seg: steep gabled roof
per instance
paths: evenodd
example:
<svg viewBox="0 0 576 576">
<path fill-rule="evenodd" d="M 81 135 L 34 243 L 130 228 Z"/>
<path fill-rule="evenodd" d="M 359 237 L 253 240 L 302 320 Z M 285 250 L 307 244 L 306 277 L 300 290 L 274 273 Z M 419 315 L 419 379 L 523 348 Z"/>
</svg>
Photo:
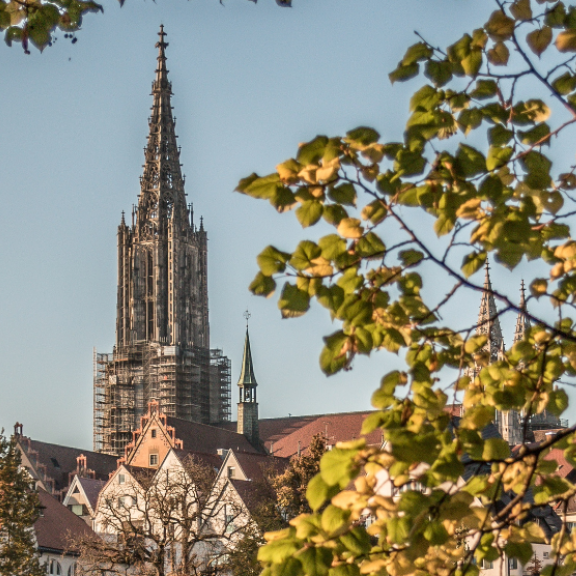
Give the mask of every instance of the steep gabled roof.
<svg viewBox="0 0 576 576">
<path fill-rule="evenodd" d="M 234 454 L 245 475 L 252 481 L 259 481 L 263 479 L 266 472 L 271 471 L 281 475 L 289 464 L 289 459 L 269 455 L 252 453 L 238 452 L 234 451 Z"/>
<path fill-rule="evenodd" d="M 56 492 L 64 489 L 69 485 L 72 475 L 77 471 L 78 465 L 77 458 L 82 455 L 86 457 L 87 469 L 94 472 L 95 478 L 107 480 L 109 476 L 117 467 L 117 457 L 93 452 L 82 449 L 53 444 L 30 439 L 26 437 L 19 437 L 17 441 L 34 467 L 39 464 L 49 478 L 53 480 Z"/>
<path fill-rule="evenodd" d="M 107 481 L 102 480 L 86 478 L 78 478 L 78 482 L 92 509 L 92 511 L 95 511 L 97 500 L 100 492 L 105 485 Z"/>
<path fill-rule="evenodd" d="M 34 528 L 39 548 L 44 549 L 64 552 L 68 551 L 72 540 L 80 538 L 97 538 L 97 536 L 82 519 L 72 512 L 47 492 L 41 489 L 38 492 L 43 515 L 34 523 Z"/>
</svg>

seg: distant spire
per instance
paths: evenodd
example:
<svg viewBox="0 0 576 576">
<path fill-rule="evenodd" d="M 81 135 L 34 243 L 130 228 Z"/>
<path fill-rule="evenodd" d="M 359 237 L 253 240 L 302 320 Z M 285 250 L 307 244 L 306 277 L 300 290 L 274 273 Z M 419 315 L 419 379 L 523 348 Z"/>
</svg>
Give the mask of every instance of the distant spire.
<svg viewBox="0 0 576 576">
<path fill-rule="evenodd" d="M 184 228 L 188 227 L 187 206 L 184 189 L 184 184 L 179 159 L 179 153 L 175 131 L 175 120 L 172 115 L 171 97 L 172 93 L 166 66 L 166 49 L 168 44 L 165 40 L 166 32 L 161 24 L 159 33 L 157 65 L 152 90 L 153 102 L 149 124 L 149 133 L 147 145 L 145 149 L 145 161 L 143 175 L 141 179 L 141 191 L 137 216 L 137 225 L 139 236 L 154 236 L 162 233 L 167 223 L 168 217 L 173 211 L 175 224 Z"/>
<path fill-rule="evenodd" d="M 238 386 L 243 387 L 256 387 L 257 383 L 255 378 L 252 358 L 251 353 L 249 334 L 248 321 L 251 316 L 248 310 L 243 314 L 246 319 L 246 332 L 244 350 L 242 362 L 242 367 L 238 383 Z"/>
<path fill-rule="evenodd" d="M 125 214 L 124 210 L 122 211 L 121 224 L 123 226 L 125 226 Z"/>
<path fill-rule="evenodd" d="M 525 313 L 526 308 L 525 291 L 525 287 L 524 280 L 522 280 L 520 290 L 521 294 L 520 301 L 520 306 L 521 310 L 518 314 L 516 324 L 514 338 L 513 342 L 515 343 L 524 339 L 526 332 L 530 330 L 531 327 L 530 322 Z"/>
<path fill-rule="evenodd" d="M 504 342 L 495 301 L 494 297 L 492 293 L 492 289 L 489 271 L 490 269 L 488 261 L 486 259 L 485 272 L 485 277 L 480 307 L 476 332 L 478 334 L 487 334 L 488 340 L 486 347 L 490 354 L 490 359 L 495 360 L 500 352 L 504 350 Z"/>
</svg>

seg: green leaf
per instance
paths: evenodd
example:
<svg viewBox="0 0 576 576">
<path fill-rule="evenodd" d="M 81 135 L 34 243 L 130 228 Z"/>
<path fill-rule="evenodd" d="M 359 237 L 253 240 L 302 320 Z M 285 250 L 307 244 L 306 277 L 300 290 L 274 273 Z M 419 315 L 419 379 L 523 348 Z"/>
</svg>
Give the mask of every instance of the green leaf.
<svg viewBox="0 0 576 576">
<path fill-rule="evenodd" d="M 344 449 L 336 447 L 324 454 L 320 462 L 320 471 L 323 479 L 329 486 L 339 485 L 342 489 L 351 481 L 356 474 L 358 469 L 354 459 L 357 453 L 355 449 Z"/>
<path fill-rule="evenodd" d="M 540 153 L 533 150 L 521 157 L 521 164 L 524 170 L 528 173 L 524 179 L 525 182 L 530 188 L 535 189 L 546 188 L 550 186 L 551 180 L 550 176 L 551 162 L 550 160 Z"/>
<path fill-rule="evenodd" d="M 568 407 L 569 403 L 568 397 L 565 391 L 561 389 L 551 391 L 549 395 L 549 399 L 548 403 L 546 407 L 549 412 L 555 416 L 559 417 Z"/>
<path fill-rule="evenodd" d="M 566 15 L 566 10 L 563 2 L 557 2 L 552 8 L 547 10 L 545 18 L 545 24 L 553 28 L 563 28 Z"/>
<path fill-rule="evenodd" d="M 312 261 L 320 256 L 322 251 L 320 247 L 313 242 L 308 240 L 304 240 L 299 243 L 291 258 L 289 263 L 297 270 L 305 270 L 313 265 Z"/>
<path fill-rule="evenodd" d="M 348 521 L 350 516 L 350 512 L 329 504 L 323 512 L 321 518 L 321 525 L 323 530 L 328 533 L 329 537 L 333 537 L 345 531 L 349 524 Z"/>
<path fill-rule="evenodd" d="M 513 149 L 510 147 L 502 147 L 490 146 L 486 162 L 487 168 L 490 172 L 491 171 L 495 170 L 505 165 L 510 159 L 513 153 Z"/>
<path fill-rule="evenodd" d="M 522 565 L 527 565 L 531 559 L 533 555 L 533 551 L 532 546 L 529 542 L 516 542 L 508 541 L 505 546 L 505 552 L 507 556 L 518 559 Z"/>
<path fill-rule="evenodd" d="M 283 318 L 290 318 L 302 316 L 309 309 L 310 303 L 310 297 L 308 293 L 287 282 L 286 282 L 283 288 L 282 293 L 278 302 L 278 306 L 281 312 Z"/>
<path fill-rule="evenodd" d="M 552 83 L 553 88 L 562 95 L 566 95 L 570 93 L 576 89 L 576 77 L 569 72 L 565 72 L 565 73 L 555 79 Z"/>
<path fill-rule="evenodd" d="M 485 99 L 493 97 L 497 94 L 498 90 L 498 84 L 493 80 L 477 80 L 475 88 L 470 94 L 471 97 L 477 99 Z"/>
<path fill-rule="evenodd" d="M 552 29 L 548 26 L 544 26 L 540 29 L 536 29 L 526 35 L 526 41 L 530 49 L 539 57 L 549 46 L 552 40 Z"/>
<path fill-rule="evenodd" d="M 444 99 L 442 92 L 429 85 L 425 85 L 414 93 L 410 101 L 410 111 L 414 111 L 419 108 L 429 111 L 437 107 Z"/>
<path fill-rule="evenodd" d="M 399 65 L 394 71 L 389 74 L 389 78 L 392 84 L 395 82 L 399 81 L 401 82 L 406 81 L 418 75 L 419 71 L 419 63 L 414 63 L 407 66 Z"/>
<path fill-rule="evenodd" d="M 493 128 L 489 129 L 488 134 L 488 139 L 490 144 L 496 146 L 500 147 L 505 145 L 511 140 L 513 136 L 513 132 L 510 130 L 508 130 L 501 125 L 497 123 Z"/>
<path fill-rule="evenodd" d="M 324 373 L 328 375 L 333 375 L 344 367 L 347 362 L 346 352 L 342 350 L 343 346 L 350 339 L 342 331 L 338 331 L 324 338 L 325 345 L 321 353 L 320 360 L 320 366 Z"/>
<path fill-rule="evenodd" d="M 436 86 L 440 87 L 446 84 L 452 79 L 453 71 L 453 64 L 447 60 L 439 61 L 429 60 L 426 62 L 424 75 L 428 78 L 433 81 Z"/>
<path fill-rule="evenodd" d="M 385 246 L 380 237 L 373 232 L 369 232 L 360 239 L 356 247 L 356 253 L 365 258 L 371 258 L 375 256 L 379 258 L 383 256 L 385 251 Z"/>
<path fill-rule="evenodd" d="M 482 459 L 489 462 L 496 460 L 502 460 L 508 458 L 510 454 L 510 449 L 508 444 L 506 441 L 499 438 L 490 438 L 485 441 L 482 455 Z"/>
<path fill-rule="evenodd" d="M 285 271 L 287 261 L 291 258 L 291 254 L 280 251 L 273 246 L 269 245 L 257 256 L 257 262 L 262 273 L 267 276 L 271 276 L 276 273 Z"/>
<path fill-rule="evenodd" d="M 311 141 L 300 146 L 297 155 L 297 159 L 299 163 L 305 166 L 312 164 L 317 164 L 319 160 L 323 157 L 329 139 L 325 136 L 319 135 Z"/>
<path fill-rule="evenodd" d="M 272 277 L 266 276 L 259 271 L 255 278 L 249 286 L 249 290 L 254 294 L 258 296 L 264 296 L 268 297 L 274 292 L 276 287 L 276 283 Z"/>
<path fill-rule="evenodd" d="M 417 151 L 413 152 L 409 150 L 403 149 L 397 155 L 394 165 L 394 169 L 402 176 L 414 176 L 422 173 L 426 164 L 426 160 L 423 156 L 422 153 Z"/>
<path fill-rule="evenodd" d="M 482 65 L 483 59 L 482 51 L 478 49 L 473 49 L 470 53 L 466 58 L 461 61 L 462 67 L 466 75 L 474 77 L 477 75 Z"/>
<path fill-rule="evenodd" d="M 310 547 L 306 548 L 302 548 L 295 556 L 300 562 L 303 568 L 303 573 L 307 576 L 325 576 L 328 572 L 330 566 L 332 562 L 332 554 L 329 549 L 322 547 Z"/>
<path fill-rule="evenodd" d="M 329 198 L 335 202 L 347 205 L 354 206 L 356 205 L 356 189 L 350 182 L 346 182 L 336 187 L 329 189 L 328 194 Z"/>
<path fill-rule="evenodd" d="M 473 252 L 464 257 L 462 266 L 461 268 L 466 278 L 468 278 L 484 266 L 487 256 L 486 252 Z"/>
<path fill-rule="evenodd" d="M 542 122 L 529 130 L 525 131 L 518 131 L 518 135 L 520 136 L 520 140 L 523 144 L 532 145 L 539 141 L 550 134 L 550 129 L 547 123 Z M 544 142 L 549 143 L 549 139 Z"/>
<path fill-rule="evenodd" d="M 366 530 L 360 527 L 354 527 L 353 529 L 340 536 L 340 540 L 348 550 L 357 556 L 367 554 L 371 549 L 371 544 L 370 537 L 366 532 Z"/>
<path fill-rule="evenodd" d="M 420 251 L 412 249 L 403 251 L 399 252 L 399 257 L 405 267 L 415 266 L 424 258 L 424 254 Z"/>
<path fill-rule="evenodd" d="M 425 60 L 431 57 L 433 53 L 432 49 L 428 47 L 425 43 L 419 42 L 409 47 L 404 57 L 401 62 L 403 66 L 407 66 L 419 61 Z"/>
<path fill-rule="evenodd" d="M 486 171 L 486 160 L 483 154 L 474 148 L 464 144 L 460 144 L 456 156 L 457 163 L 456 166 L 458 172 L 467 178 L 472 177 Z"/>
<path fill-rule="evenodd" d="M 280 178 L 277 172 L 264 177 L 257 177 L 253 178 L 253 175 L 243 180 L 242 179 L 236 189 L 236 190 L 258 199 L 271 199 L 276 193 L 277 188 L 282 185 L 280 181 Z"/>
<path fill-rule="evenodd" d="M 335 285 L 327 287 L 323 285 L 318 288 L 316 293 L 316 297 L 319 303 L 334 313 L 340 308 L 344 300 L 344 290 L 339 286 Z"/>
<path fill-rule="evenodd" d="M 321 475 L 317 473 L 310 481 L 306 490 L 306 497 L 312 510 L 316 511 L 335 495 L 338 491 L 338 487 L 330 486 L 323 480 Z"/>
<path fill-rule="evenodd" d="M 372 128 L 362 126 L 347 132 L 346 136 L 345 141 L 357 143 L 363 146 L 367 146 L 378 141 L 380 137 L 380 135 L 377 131 Z"/>
<path fill-rule="evenodd" d="M 296 211 L 296 217 L 304 229 L 317 223 L 320 219 L 323 213 L 323 204 L 317 200 L 309 200 L 302 203 L 302 204 Z"/>
</svg>

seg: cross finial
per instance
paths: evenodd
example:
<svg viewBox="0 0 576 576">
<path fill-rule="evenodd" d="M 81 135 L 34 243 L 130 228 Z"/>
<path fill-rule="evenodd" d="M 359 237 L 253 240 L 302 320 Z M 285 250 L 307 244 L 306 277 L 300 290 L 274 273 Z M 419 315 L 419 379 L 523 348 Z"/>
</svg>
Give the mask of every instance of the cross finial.
<svg viewBox="0 0 576 576">
<path fill-rule="evenodd" d="M 248 309 L 244 312 L 244 314 L 243 315 L 246 320 L 246 326 L 248 330 L 248 325 L 251 315 Z"/>
</svg>

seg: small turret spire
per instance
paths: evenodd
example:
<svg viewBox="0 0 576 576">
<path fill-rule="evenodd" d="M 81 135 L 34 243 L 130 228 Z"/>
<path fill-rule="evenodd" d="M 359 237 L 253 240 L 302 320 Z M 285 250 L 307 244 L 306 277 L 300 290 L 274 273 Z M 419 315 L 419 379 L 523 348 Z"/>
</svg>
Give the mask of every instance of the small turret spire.
<svg viewBox="0 0 576 576">
<path fill-rule="evenodd" d="M 246 332 L 244 349 L 241 372 L 238 383 L 238 386 L 243 387 L 256 387 L 257 383 L 255 378 L 252 358 L 251 353 L 249 333 L 249 320 L 251 315 L 247 309 L 244 315 L 246 322 Z M 254 402 L 255 400 L 255 393 L 254 395 Z"/>
<path fill-rule="evenodd" d="M 526 332 L 530 330 L 531 327 L 530 322 L 525 313 L 526 308 L 525 287 L 524 280 L 521 281 L 520 296 L 520 307 L 521 311 L 518 313 L 515 330 L 514 338 L 513 342 L 515 343 L 524 339 Z"/>
<path fill-rule="evenodd" d="M 257 383 L 255 378 L 252 358 L 251 353 L 248 322 L 251 315 L 248 310 L 244 314 L 246 321 L 246 332 L 241 372 L 238 382 L 240 393 L 238 408 L 237 432 L 245 435 L 253 446 L 257 448 L 260 448 L 259 432 L 258 409 L 256 394 Z"/>
</svg>

